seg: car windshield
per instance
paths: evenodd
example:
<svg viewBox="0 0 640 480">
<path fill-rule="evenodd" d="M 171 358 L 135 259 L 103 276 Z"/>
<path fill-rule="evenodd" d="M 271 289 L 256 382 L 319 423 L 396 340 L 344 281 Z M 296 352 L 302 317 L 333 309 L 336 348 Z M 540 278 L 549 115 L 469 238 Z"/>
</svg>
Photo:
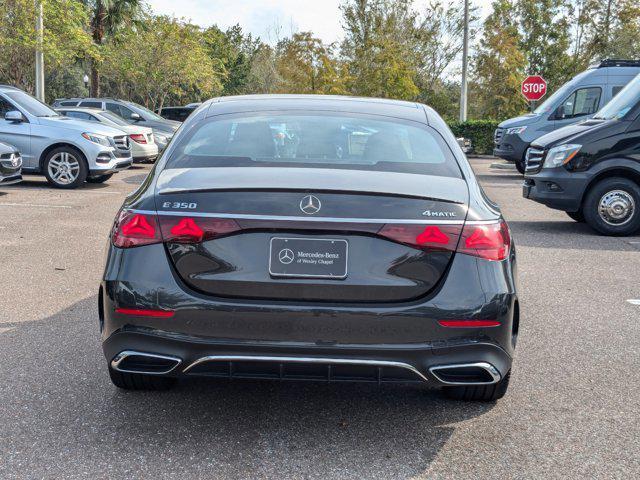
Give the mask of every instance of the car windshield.
<svg viewBox="0 0 640 480">
<path fill-rule="evenodd" d="M 127 122 L 119 116 L 109 111 L 101 111 L 98 115 L 102 117 L 119 126 L 130 126 L 130 123 Z"/>
<path fill-rule="evenodd" d="M 228 115 L 223 118 L 217 117 L 203 122 L 183 137 L 173 150 L 167 168 L 206 167 L 267 167 L 332 168 L 426 174 L 461 178 L 461 173 L 452 152 L 438 132 L 426 125 L 383 117 L 343 114 L 283 114 L 276 115 Z"/>
<path fill-rule="evenodd" d="M 141 105 L 137 104 L 133 102 L 124 102 L 127 104 L 137 109 L 141 110 L 145 113 L 145 117 L 147 117 L 147 119 L 166 121 L 167 120 L 163 118 L 147 108 Z"/>
<path fill-rule="evenodd" d="M 569 91 L 571 87 L 569 85 L 565 85 L 555 92 L 549 97 L 540 105 L 535 109 L 533 113 L 541 115 L 549 112 L 554 106 L 558 101 L 562 99 L 570 93 Z"/>
<path fill-rule="evenodd" d="M 56 117 L 60 115 L 48 106 L 35 98 L 21 91 L 9 91 L 4 94 L 28 113 L 37 117 Z"/>
<path fill-rule="evenodd" d="M 630 82 L 607 104 L 599 111 L 595 114 L 594 118 L 601 119 L 618 119 L 624 117 L 634 106 L 640 102 L 640 75 L 638 75 Z"/>
</svg>

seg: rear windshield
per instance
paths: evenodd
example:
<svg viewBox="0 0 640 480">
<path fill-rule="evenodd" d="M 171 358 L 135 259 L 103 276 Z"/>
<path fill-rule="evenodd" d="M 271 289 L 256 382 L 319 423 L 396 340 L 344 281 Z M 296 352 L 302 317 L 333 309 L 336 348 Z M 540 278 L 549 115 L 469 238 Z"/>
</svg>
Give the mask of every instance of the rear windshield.
<svg viewBox="0 0 640 480">
<path fill-rule="evenodd" d="M 440 135 L 433 129 L 424 125 L 392 119 L 386 119 L 332 113 L 327 115 L 290 114 L 268 115 L 243 115 L 223 116 L 211 118 L 194 127 L 174 148 L 166 168 L 209 167 L 272 167 L 333 168 L 425 174 L 460 178 L 461 174 L 453 154 Z"/>
</svg>

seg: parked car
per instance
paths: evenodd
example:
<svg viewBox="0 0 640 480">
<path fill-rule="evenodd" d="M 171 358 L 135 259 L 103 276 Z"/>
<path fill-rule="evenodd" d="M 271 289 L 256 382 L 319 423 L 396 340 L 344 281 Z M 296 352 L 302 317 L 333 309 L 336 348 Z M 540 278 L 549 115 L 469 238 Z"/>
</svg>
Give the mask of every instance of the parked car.
<svg viewBox="0 0 640 480">
<path fill-rule="evenodd" d="M 23 91 L 12 86 L 0 85 L 0 140 L 15 146 L 21 152 L 23 163 L 22 172 L 43 174 L 51 185 L 60 188 L 76 188 L 84 182 L 98 183 L 106 181 L 116 172 L 131 167 L 132 161 L 128 138 L 122 131 L 98 123 L 75 120 L 64 117 Z"/>
<path fill-rule="evenodd" d="M 111 380 L 123 389 L 160 389 L 170 387 L 177 377 L 197 375 L 240 378 L 425 382 L 444 388 L 453 398 L 488 401 L 502 397 L 507 389 L 519 325 L 515 251 L 508 228 L 497 207 L 483 193 L 466 158 L 448 127 L 433 109 L 412 102 L 315 96 L 253 96 L 216 99 L 189 117 L 143 185 L 126 200 L 116 218 L 99 295 L 100 328 Z M 277 142 L 275 136 L 285 130 L 296 143 Z"/>
<path fill-rule="evenodd" d="M 22 161 L 20 154 L 16 148 L 7 144 L 0 142 L 0 186 L 14 184 L 20 182 L 22 179 L 21 171 Z"/>
<path fill-rule="evenodd" d="M 151 128 L 130 124 L 119 116 L 105 110 L 94 109 L 78 107 L 56 108 L 57 112 L 67 117 L 82 120 L 97 122 L 116 128 L 127 134 L 130 140 L 131 151 L 134 162 L 154 161 L 158 155 L 159 149 L 154 139 L 153 132 Z"/>
<path fill-rule="evenodd" d="M 552 132 L 537 139 L 527 151 L 525 179 L 523 190 L 523 196 L 553 208 L 566 211 L 574 220 L 586 222 L 597 231 L 606 235 L 632 235 L 640 230 L 640 74 L 591 119 Z"/>
<path fill-rule="evenodd" d="M 53 106 L 57 108 L 62 107 L 76 107 L 95 108 L 110 111 L 119 116 L 131 124 L 146 127 L 152 128 L 156 142 L 160 151 L 162 152 L 180 125 L 181 123 L 165 119 L 145 107 L 132 102 L 111 98 L 71 98 L 69 99 L 58 99 L 54 101 Z"/>
<path fill-rule="evenodd" d="M 197 104 L 193 106 L 175 107 L 164 107 L 157 110 L 156 109 L 156 113 L 166 119 L 180 122 L 184 122 L 189 115 L 197 108 Z"/>
<path fill-rule="evenodd" d="M 561 87 L 531 113 L 509 119 L 499 124 L 494 135 L 494 155 L 515 163 L 519 172 L 524 174 L 524 155 L 530 144 L 539 137 L 555 130 L 591 117 L 608 102 L 630 81 L 640 73 L 640 60 L 606 60 L 579 74 Z"/>
</svg>

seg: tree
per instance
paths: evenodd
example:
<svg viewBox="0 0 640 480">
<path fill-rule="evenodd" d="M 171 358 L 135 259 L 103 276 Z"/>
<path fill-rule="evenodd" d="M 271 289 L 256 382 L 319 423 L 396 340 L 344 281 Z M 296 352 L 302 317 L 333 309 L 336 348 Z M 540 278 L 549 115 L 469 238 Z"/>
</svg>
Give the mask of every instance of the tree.
<svg viewBox="0 0 640 480">
<path fill-rule="evenodd" d="M 123 30 L 113 41 L 105 45 L 101 73 L 113 94 L 134 100 L 151 108 L 160 108 L 169 100 L 177 102 L 210 97 L 217 95 L 222 91 L 221 73 L 217 71 L 207 52 L 199 27 L 165 16 L 150 16 L 144 19 L 145 28 Z"/>
<path fill-rule="evenodd" d="M 36 37 L 35 27 L 36 21 L 36 9 L 34 0 L 0 0 L 0 83 L 11 84 L 33 93 L 35 82 L 35 61 Z M 44 26 L 43 47 L 45 62 L 48 71 L 63 70 L 73 66 L 77 59 L 93 54 L 91 39 L 84 29 L 88 19 L 88 13 L 82 4 L 74 0 L 50 0 L 43 2 L 44 18 Z"/>
<path fill-rule="evenodd" d="M 143 0 L 84 0 L 91 13 L 91 20 L 90 24 L 93 41 L 96 47 L 100 50 L 104 43 L 106 37 L 113 36 L 124 27 L 134 25 L 142 13 L 142 6 Z M 96 97 L 100 96 L 100 77 L 98 64 L 100 60 L 100 56 L 94 56 L 91 60 L 91 79 L 90 83 L 91 95 Z"/>
<path fill-rule="evenodd" d="M 492 5 L 494 11 L 486 18 L 483 28 L 483 36 L 480 41 L 473 63 L 474 80 L 471 87 L 473 112 L 478 117 L 499 119 L 514 116 L 526 109 L 526 103 L 519 93 L 521 82 L 524 78 L 527 64 L 524 52 L 520 48 L 522 41 L 518 26 L 518 19 L 513 15 L 514 5 L 513 0 L 495 0 Z"/>
<path fill-rule="evenodd" d="M 524 52 L 527 62 L 527 73 L 531 75 L 542 75 L 547 82 L 550 91 L 557 89 L 575 74 L 572 59 L 569 53 L 569 48 L 571 44 L 571 23 L 569 14 L 572 10 L 570 3 L 566 0 L 517 0 L 515 7 L 515 13 L 519 16 L 520 28 L 520 49 Z"/>
<path fill-rule="evenodd" d="M 344 78 L 341 73 L 341 64 L 335 57 L 333 53 L 333 47 L 324 45 L 320 39 L 314 37 L 311 32 L 294 33 L 292 37 L 280 41 L 277 47 L 278 57 L 276 66 L 281 82 L 278 89 L 286 93 L 341 94 L 347 93 Z"/>
<path fill-rule="evenodd" d="M 407 0 L 346 0 L 340 7 L 343 15 L 345 34 L 341 47 L 341 53 L 346 63 L 349 77 L 348 86 L 351 92 L 358 95 L 406 99 L 415 99 L 419 92 L 416 83 L 416 67 L 412 47 L 415 43 L 415 13 L 411 8 L 411 2 Z"/>
</svg>

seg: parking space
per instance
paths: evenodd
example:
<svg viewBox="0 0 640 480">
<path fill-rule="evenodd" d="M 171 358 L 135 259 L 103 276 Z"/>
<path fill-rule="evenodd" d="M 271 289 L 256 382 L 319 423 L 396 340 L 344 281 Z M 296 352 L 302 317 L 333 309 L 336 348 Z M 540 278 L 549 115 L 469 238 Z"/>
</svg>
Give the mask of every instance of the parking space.
<svg viewBox="0 0 640 480">
<path fill-rule="evenodd" d="M 479 179 L 490 197 L 501 205 L 517 244 L 522 317 L 512 384 L 506 397 L 495 404 L 471 404 L 445 400 L 435 391 L 406 386 L 333 385 L 266 382 L 186 381 L 168 393 L 119 392 L 109 381 L 97 331 L 97 292 L 109 228 L 124 197 L 142 181 L 150 166 L 140 166 L 114 176 L 108 183 L 67 191 L 49 189 L 43 178 L 27 176 L 24 183 L 0 189 L 0 276 L 6 280 L 0 302 L 0 478 L 235 478 L 623 478 L 634 478 L 640 474 L 638 434 L 640 424 L 640 364 L 637 339 L 640 335 L 640 236 L 621 238 L 599 236 L 566 215 L 521 198 L 522 177 L 509 170 L 492 170 L 489 159 L 472 161 Z"/>
</svg>

